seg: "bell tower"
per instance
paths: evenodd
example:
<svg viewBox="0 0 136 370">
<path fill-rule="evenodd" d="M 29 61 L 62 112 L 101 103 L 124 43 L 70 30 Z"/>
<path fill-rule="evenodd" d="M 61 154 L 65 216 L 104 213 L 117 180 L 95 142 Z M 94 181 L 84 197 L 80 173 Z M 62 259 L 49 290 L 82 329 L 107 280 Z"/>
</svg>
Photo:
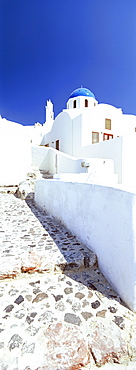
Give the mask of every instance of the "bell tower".
<svg viewBox="0 0 136 370">
<path fill-rule="evenodd" d="M 46 118 L 45 122 L 47 123 L 52 122 L 54 121 L 54 117 L 53 106 L 53 102 L 52 104 L 51 100 L 47 100 L 47 105 L 45 106 L 46 112 Z"/>
<path fill-rule="evenodd" d="M 47 100 L 47 105 L 45 107 L 45 122 L 43 126 L 47 129 L 51 129 L 54 121 L 54 117 L 53 104 L 51 101 L 52 100 Z"/>
<path fill-rule="evenodd" d="M 97 104 L 98 103 L 94 95 L 89 89 L 81 87 L 73 91 L 69 97 L 68 101 L 67 102 L 67 109 L 85 109 L 90 108 L 88 109 L 95 107 Z"/>
</svg>

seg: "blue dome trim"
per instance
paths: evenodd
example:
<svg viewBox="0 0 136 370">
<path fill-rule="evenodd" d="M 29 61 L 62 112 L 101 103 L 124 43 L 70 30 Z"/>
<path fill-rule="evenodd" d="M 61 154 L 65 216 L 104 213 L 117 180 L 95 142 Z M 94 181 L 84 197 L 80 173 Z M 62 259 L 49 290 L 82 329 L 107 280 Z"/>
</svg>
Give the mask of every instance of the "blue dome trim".
<svg viewBox="0 0 136 370">
<path fill-rule="evenodd" d="M 95 97 L 93 93 L 88 89 L 86 88 L 81 88 L 83 87 L 79 88 L 73 91 L 69 97 L 69 99 L 76 97 L 81 96 L 93 97 L 95 100 Z"/>
</svg>

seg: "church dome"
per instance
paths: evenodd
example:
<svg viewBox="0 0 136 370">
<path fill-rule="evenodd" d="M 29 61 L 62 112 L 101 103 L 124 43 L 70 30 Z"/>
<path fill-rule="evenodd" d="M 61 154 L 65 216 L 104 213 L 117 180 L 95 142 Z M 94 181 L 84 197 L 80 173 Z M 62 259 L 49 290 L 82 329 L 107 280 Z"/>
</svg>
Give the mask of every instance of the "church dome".
<svg viewBox="0 0 136 370">
<path fill-rule="evenodd" d="M 81 87 L 82 88 L 79 88 L 73 91 L 69 97 L 69 99 L 80 96 L 93 97 L 95 100 L 95 96 L 94 95 L 89 89 Z"/>
</svg>

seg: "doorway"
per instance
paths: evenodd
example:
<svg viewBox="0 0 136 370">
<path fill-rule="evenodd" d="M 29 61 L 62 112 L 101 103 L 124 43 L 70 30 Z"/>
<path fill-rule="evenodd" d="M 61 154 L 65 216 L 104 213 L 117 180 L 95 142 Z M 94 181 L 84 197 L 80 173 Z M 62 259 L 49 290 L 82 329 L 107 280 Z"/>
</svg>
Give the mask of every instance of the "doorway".
<svg viewBox="0 0 136 370">
<path fill-rule="evenodd" d="M 56 150 L 59 150 L 60 144 L 59 145 L 59 140 L 56 140 Z"/>
</svg>

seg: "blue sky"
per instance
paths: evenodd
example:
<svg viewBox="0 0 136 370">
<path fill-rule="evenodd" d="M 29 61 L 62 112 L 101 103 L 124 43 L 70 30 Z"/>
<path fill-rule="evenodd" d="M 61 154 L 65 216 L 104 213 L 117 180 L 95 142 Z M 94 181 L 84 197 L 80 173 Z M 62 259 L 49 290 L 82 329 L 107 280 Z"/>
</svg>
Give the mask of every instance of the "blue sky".
<svg viewBox="0 0 136 370">
<path fill-rule="evenodd" d="M 45 119 L 45 112 L 44 108 L 47 99 L 51 99 L 54 105 L 55 116 L 63 109 L 71 92 L 82 85 L 90 89 L 100 103 L 107 103 L 123 109 L 123 113 L 136 114 L 136 0 L 0 0 L 0 114 L 7 119 L 25 124 L 33 124 L 38 121 L 43 123 Z"/>
</svg>

